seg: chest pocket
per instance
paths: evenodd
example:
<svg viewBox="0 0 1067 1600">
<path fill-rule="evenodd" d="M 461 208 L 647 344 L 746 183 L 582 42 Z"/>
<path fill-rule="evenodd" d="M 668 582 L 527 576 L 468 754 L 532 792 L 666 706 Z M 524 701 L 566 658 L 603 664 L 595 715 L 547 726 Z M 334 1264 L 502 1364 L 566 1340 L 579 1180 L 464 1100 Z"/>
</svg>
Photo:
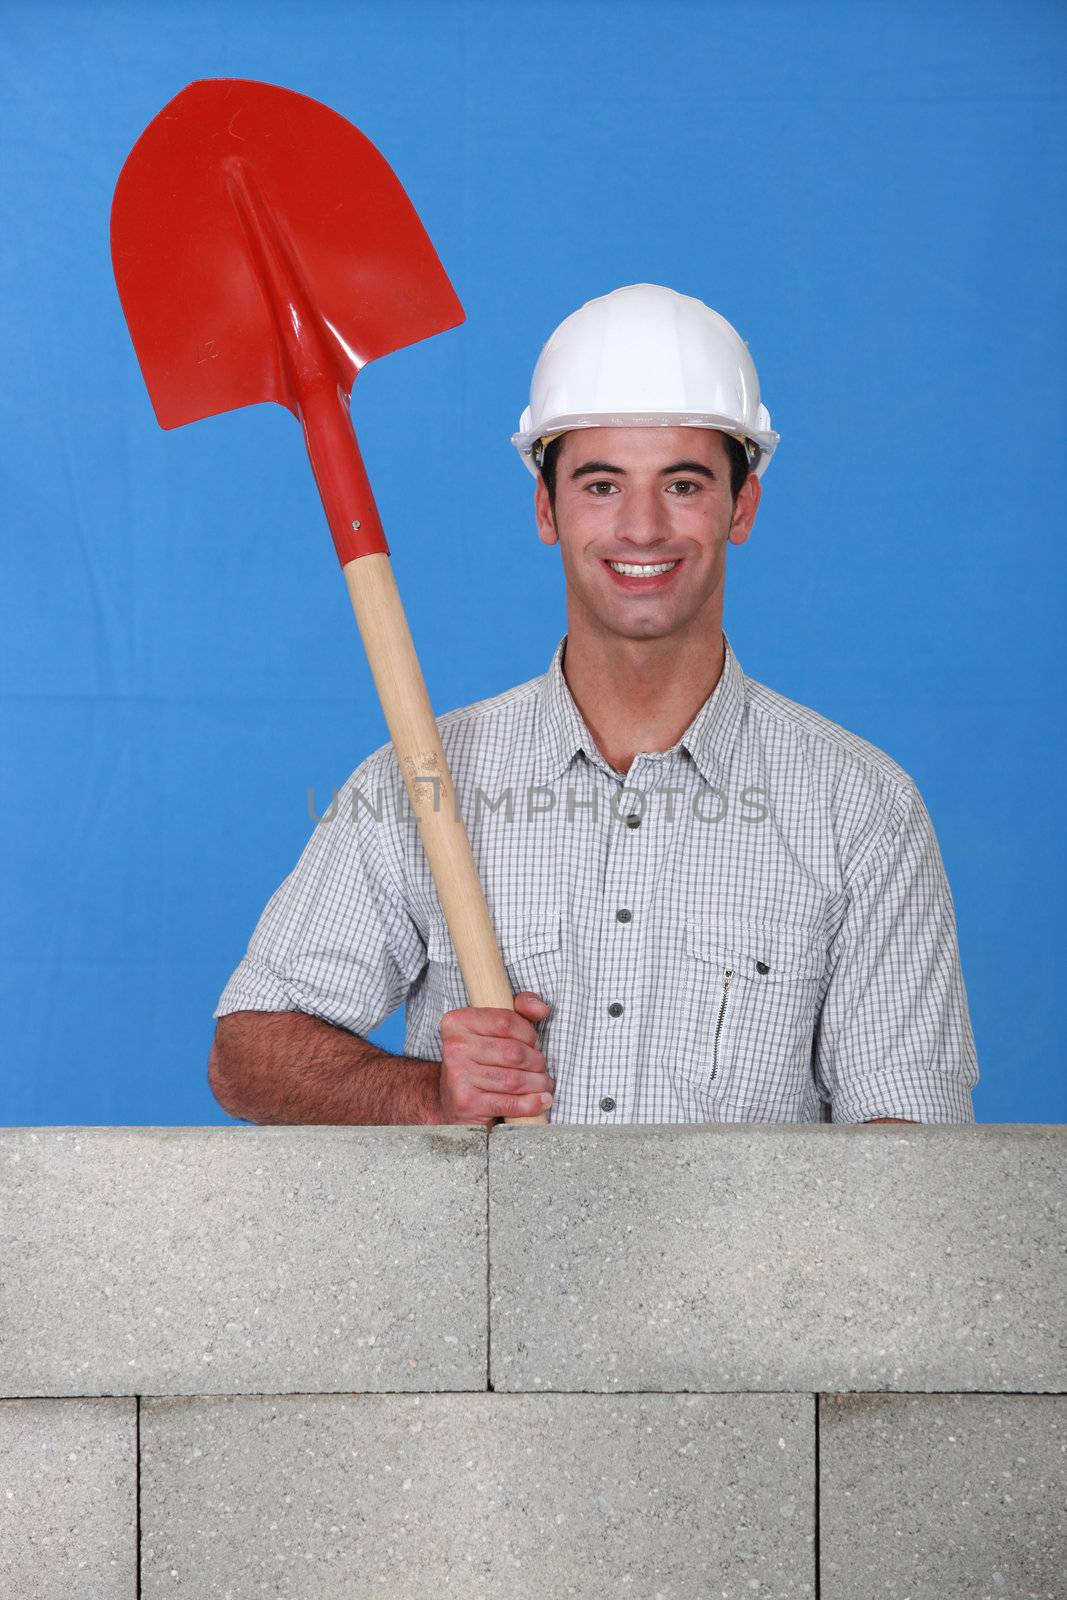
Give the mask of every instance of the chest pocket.
<svg viewBox="0 0 1067 1600">
<path fill-rule="evenodd" d="M 558 908 L 540 911 L 525 921 L 512 920 L 497 929 L 498 941 L 513 993 L 528 989 L 553 1004 L 557 1001 L 561 974 L 562 934 L 561 912 Z M 444 916 L 438 914 L 429 925 L 427 941 L 429 1001 L 438 1020 L 446 1011 L 469 1005 L 458 961 Z"/>
<path fill-rule="evenodd" d="M 766 920 L 690 918 L 684 932 L 686 993 L 683 1003 L 686 1020 L 686 1049 L 674 1069 L 704 1093 L 763 1108 L 770 1119 L 788 1113 L 810 1074 L 817 1001 L 825 960 L 825 948 L 818 933 L 798 925 Z"/>
</svg>

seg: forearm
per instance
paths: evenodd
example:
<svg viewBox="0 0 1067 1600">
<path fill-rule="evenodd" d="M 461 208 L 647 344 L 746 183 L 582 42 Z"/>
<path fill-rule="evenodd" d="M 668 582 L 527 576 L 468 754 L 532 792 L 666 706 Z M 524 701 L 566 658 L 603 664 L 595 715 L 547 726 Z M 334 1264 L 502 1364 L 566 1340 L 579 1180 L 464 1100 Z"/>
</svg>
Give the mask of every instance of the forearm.
<svg viewBox="0 0 1067 1600">
<path fill-rule="evenodd" d="M 366 1039 L 301 1012 L 242 1012 L 220 1018 L 209 1063 L 209 1083 L 219 1104 L 233 1116 L 260 1124 L 391 1125 L 439 1123 L 439 1062 L 396 1056 L 371 1044 Z"/>
</svg>

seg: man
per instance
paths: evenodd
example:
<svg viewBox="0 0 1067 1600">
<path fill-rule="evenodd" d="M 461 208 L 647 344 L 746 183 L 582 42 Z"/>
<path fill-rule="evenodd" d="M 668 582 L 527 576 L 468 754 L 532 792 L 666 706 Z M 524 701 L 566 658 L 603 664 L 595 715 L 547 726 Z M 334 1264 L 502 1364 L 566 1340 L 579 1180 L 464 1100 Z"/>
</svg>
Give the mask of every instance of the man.
<svg viewBox="0 0 1067 1600">
<path fill-rule="evenodd" d="M 531 1116 L 551 1104 L 550 1121 L 592 1123 L 747 1121 L 972 1121 L 977 1063 L 959 962 L 953 905 L 930 820 L 911 778 L 877 748 L 745 676 L 722 628 L 727 546 L 748 539 L 761 497 L 761 478 L 777 444 L 748 349 L 728 322 L 699 301 L 653 285 L 632 285 L 588 303 L 561 324 L 542 351 L 515 444 L 534 476 L 539 538 L 561 549 L 569 624 L 545 675 L 437 720 L 515 997 L 515 1011 L 470 1007 L 411 811 L 392 803 L 403 790 L 391 744 L 358 767 L 265 912 L 221 1000 L 209 1076 L 220 1103 L 236 1115 L 263 1122 L 448 1123 Z M 376 1049 L 363 1036 L 407 1000 L 405 1057 Z"/>
</svg>

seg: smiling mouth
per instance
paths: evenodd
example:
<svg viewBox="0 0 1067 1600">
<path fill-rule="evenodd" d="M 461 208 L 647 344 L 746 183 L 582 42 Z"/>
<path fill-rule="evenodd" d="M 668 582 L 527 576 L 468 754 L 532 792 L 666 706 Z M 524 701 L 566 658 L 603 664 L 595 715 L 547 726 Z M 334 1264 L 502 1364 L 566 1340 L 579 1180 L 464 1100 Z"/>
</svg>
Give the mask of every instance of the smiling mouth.
<svg viewBox="0 0 1067 1600">
<path fill-rule="evenodd" d="M 683 558 L 671 561 L 654 563 L 614 561 L 602 558 L 604 565 L 617 589 L 633 595 L 658 592 L 671 584 L 674 574 L 683 563 Z"/>
<path fill-rule="evenodd" d="M 670 571 L 681 563 L 677 560 L 659 563 L 641 563 L 619 562 L 607 560 L 605 564 L 609 566 L 612 570 L 622 575 L 640 578 L 658 576 Z"/>
</svg>

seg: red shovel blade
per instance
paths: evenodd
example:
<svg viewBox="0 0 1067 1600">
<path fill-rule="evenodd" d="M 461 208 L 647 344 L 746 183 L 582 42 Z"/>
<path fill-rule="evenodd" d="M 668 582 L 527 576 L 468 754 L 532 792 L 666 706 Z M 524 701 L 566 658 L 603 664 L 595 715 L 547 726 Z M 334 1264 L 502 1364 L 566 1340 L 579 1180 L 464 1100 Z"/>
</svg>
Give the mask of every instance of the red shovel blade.
<svg viewBox="0 0 1067 1600">
<path fill-rule="evenodd" d="M 275 400 L 300 414 L 299 388 L 311 361 L 315 377 L 325 365 L 347 396 L 357 371 L 370 360 L 460 324 L 464 311 L 408 196 L 386 161 L 365 136 L 330 108 L 295 92 L 255 81 L 218 79 L 194 82 L 179 93 L 149 124 L 126 160 L 117 184 L 111 214 L 111 249 L 118 291 L 157 419 L 165 429 L 252 403 Z"/>
</svg>

